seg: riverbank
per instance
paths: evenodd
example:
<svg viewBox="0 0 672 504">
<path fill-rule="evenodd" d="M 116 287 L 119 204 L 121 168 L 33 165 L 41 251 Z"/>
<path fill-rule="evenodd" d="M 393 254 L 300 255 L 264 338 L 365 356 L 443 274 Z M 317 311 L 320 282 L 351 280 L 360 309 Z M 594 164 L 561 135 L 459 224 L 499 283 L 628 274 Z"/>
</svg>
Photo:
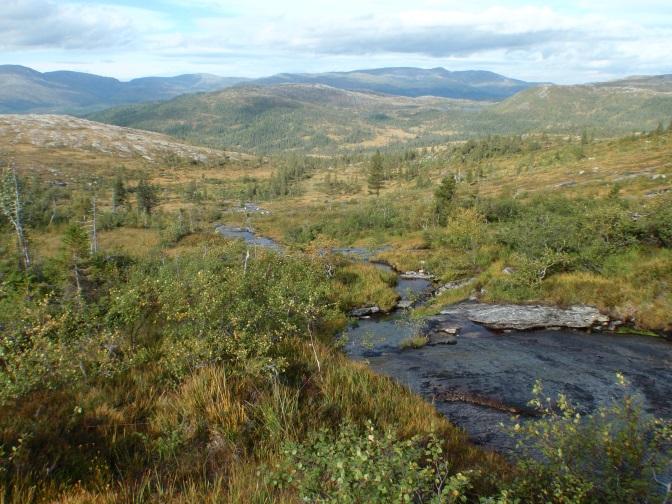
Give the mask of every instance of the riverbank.
<svg viewBox="0 0 672 504">
<path fill-rule="evenodd" d="M 498 451 L 511 451 L 515 442 L 500 424 L 511 426 L 515 416 L 531 411 L 527 404 L 536 380 L 542 380 L 551 395 L 564 394 L 588 413 L 607 403 L 619 390 L 615 376 L 621 372 L 632 384 L 632 393 L 642 398 L 645 412 L 672 420 L 672 409 L 664 399 L 672 394 L 672 344 L 644 336 L 613 333 L 622 322 L 612 320 L 594 307 L 576 306 L 565 309 L 535 305 L 507 305 L 485 304 L 474 301 L 447 306 L 437 315 L 419 317 L 406 310 L 418 301 L 436 300 L 431 295 L 448 290 L 459 290 L 471 282 L 438 287 L 425 272 L 398 272 L 385 262 L 375 262 L 376 253 L 365 249 L 345 249 L 345 253 L 362 265 L 372 265 L 389 276 L 396 275 L 395 289 L 399 300 L 393 309 L 382 310 L 379 306 L 360 307 L 350 314 L 360 319 L 346 330 L 340 339 L 345 353 L 353 359 L 364 361 L 375 371 L 392 378 L 435 405 L 450 421 L 465 429 L 470 439 L 479 444 Z M 422 335 L 426 341 L 419 345 L 408 345 L 407 341 Z M 255 242 L 253 234 L 240 237 Z"/>
</svg>

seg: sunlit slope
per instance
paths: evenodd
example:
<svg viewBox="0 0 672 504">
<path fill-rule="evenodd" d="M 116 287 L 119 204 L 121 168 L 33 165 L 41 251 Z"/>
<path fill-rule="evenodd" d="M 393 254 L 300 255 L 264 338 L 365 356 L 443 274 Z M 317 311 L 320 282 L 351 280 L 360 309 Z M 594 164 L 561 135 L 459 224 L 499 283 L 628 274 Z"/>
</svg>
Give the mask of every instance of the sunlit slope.
<svg viewBox="0 0 672 504">
<path fill-rule="evenodd" d="M 499 104 L 494 105 L 485 112 L 482 117 L 484 124 L 491 123 L 493 130 L 504 130 L 506 125 L 514 132 L 546 131 L 551 132 L 568 132 L 575 133 L 585 128 L 603 135 L 616 135 L 637 131 L 654 129 L 660 121 L 667 125 L 672 117 L 672 92 L 641 88 L 613 86 L 587 86 L 544 86 L 523 91 Z"/>
</svg>

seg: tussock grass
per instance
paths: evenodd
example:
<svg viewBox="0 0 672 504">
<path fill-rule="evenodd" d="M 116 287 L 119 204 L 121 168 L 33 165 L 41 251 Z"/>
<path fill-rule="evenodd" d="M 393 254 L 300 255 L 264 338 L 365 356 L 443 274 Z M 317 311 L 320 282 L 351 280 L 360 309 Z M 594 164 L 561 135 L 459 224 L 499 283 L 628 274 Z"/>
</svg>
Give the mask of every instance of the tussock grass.
<svg viewBox="0 0 672 504">
<path fill-rule="evenodd" d="M 396 275 L 382 270 L 371 264 L 363 263 L 351 263 L 338 268 L 336 275 L 337 284 L 336 289 L 338 296 L 346 309 L 357 307 L 375 305 L 379 307 L 384 311 L 388 311 L 394 307 L 399 297 L 394 288 L 396 281 Z"/>
<path fill-rule="evenodd" d="M 264 468 L 273 465 L 282 456 L 281 445 L 288 441 L 302 441 L 310 432 L 326 427 L 336 430 L 345 422 L 361 425 L 369 419 L 382 429 L 392 429 L 404 438 L 437 433 L 454 472 L 477 468 L 482 475 L 475 479 L 475 485 L 485 492 L 492 491 L 494 480 L 507 478 L 509 468 L 500 457 L 472 446 L 463 432 L 453 426 L 429 404 L 392 380 L 375 374 L 364 365 L 350 361 L 338 352 L 323 345 L 316 346 L 319 369 L 313 350 L 308 343 L 294 339 L 284 342 L 282 353 L 288 357 L 287 373 L 277 379 L 252 379 L 228 374 L 225 367 L 212 366 L 197 370 L 173 390 L 162 388 L 157 380 L 161 370 L 148 368 L 110 385 L 73 391 L 46 410 L 37 396 L 11 417 L 2 417 L 3 437 L 18 434 L 24 421 L 43 426 L 40 436 L 31 440 L 48 453 L 57 443 L 86 458 L 100 452 L 102 456 L 94 473 L 86 471 L 79 476 L 81 483 L 61 486 L 34 478 L 30 473 L 14 476 L 11 490 L 4 488 L 8 503 L 57 501 L 75 504 L 119 502 L 296 502 L 296 497 L 269 486 L 263 478 Z M 56 428 L 54 419 L 67 418 L 74 405 L 82 406 L 84 414 Z M 115 461 L 115 474 L 103 469 L 108 458 Z M 37 467 L 38 459 L 26 461 L 27 467 Z M 82 445 L 84 432 L 90 440 Z"/>
<path fill-rule="evenodd" d="M 429 338 L 424 335 L 414 335 L 402 341 L 399 345 L 401 349 L 417 349 L 421 348 L 425 346 L 429 343 Z"/>
</svg>

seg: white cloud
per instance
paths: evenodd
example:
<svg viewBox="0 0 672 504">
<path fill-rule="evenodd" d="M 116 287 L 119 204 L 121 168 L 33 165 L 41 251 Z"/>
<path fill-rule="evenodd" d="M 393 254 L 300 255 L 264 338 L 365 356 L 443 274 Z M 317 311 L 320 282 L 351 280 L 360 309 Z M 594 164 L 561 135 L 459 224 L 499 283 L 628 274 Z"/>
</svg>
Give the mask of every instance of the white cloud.
<svg viewBox="0 0 672 504">
<path fill-rule="evenodd" d="M 30 49 L 45 49 L 84 50 L 138 46 L 142 44 L 143 33 L 165 29 L 169 26 L 166 20 L 158 13 L 144 9 L 106 4 L 77 3 L 48 0 L 5 0 L 0 19 L 0 49 L 5 50 Z"/>
</svg>

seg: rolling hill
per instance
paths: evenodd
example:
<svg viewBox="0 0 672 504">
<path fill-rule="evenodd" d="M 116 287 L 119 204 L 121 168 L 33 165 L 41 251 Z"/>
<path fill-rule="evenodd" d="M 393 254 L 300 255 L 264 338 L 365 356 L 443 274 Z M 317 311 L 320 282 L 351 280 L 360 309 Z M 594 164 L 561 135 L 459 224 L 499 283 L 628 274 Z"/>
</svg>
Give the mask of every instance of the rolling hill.
<svg viewBox="0 0 672 504">
<path fill-rule="evenodd" d="M 647 76 L 633 76 L 617 80 L 594 84 L 595 86 L 602 87 L 618 87 L 623 88 L 646 89 L 661 92 L 672 92 L 672 74 L 663 74 L 665 75 Z"/>
<path fill-rule="evenodd" d="M 371 149 L 394 145 L 417 146 L 494 134 L 521 134 L 540 131 L 562 134 L 580 134 L 585 128 L 598 136 L 609 136 L 654 129 L 660 121 L 667 125 L 672 117 L 672 92 L 655 90 L 661 77 L 637 78 L 638 86 L 606 84 L 564 86 L 544 85 L 524 90 L 501 102 L 458 100 L 436 97 L 406 97 L 345 90 L 319 84 L 284 84 L 260 86 L 236 86 L 216 92 L 182 96 L 162 103 L 135 105 L 111 109 L 92 115 L 94 119 L 119 125 L 163 132 L 191 142 L 214 147 L 268 153 L 291 149 L 323 153 L 357 149 Z"/>
<path fill-rule="evenodd" d="M 173 77 L 150 77 L 137 79 L 127 82 L 122 82 L 117 79 L 79 72 L 61 71 L 41 73 L 26 67 L 13 65 L 1 65 L 0 70 L 0 113 L 68 113 L 81 114 L 124 104 L 169 99 L 182 94 L 217 90 L 244 81 L 240 78 L 231 78 L 205 74 L 190 74 Z"/>
<path fill-rule="evenodd" d="M 489 71 L 449 71 L 441 67 L 429 69 L 406 67 L 395 67 L 352 71 L 348 72 L 334 72 L 311 74 L 295 74 L 285 73 L 252 81 L 253 85 L 304 84 L 320 84 L 347 90 L 382 93 L 408 97 L 433 96 L 458 99 L 481 100 L 499 100 L 504 99 L 524 89 L 535 86 L 537 84 L 509 78 Z"/>
<path fill-rule="evenodd" d="M 545 131 L 564 133 L 575 133 L 585 129 L 591 130 L 600 135 L 619 135 L 637 131 L 655 129 L 660 121 L 666 126 L 672 118 L 672 90 L 655 84 L 661 79 L 655 77 L 636 79 L 637 85 L 633 86 L 630 80 L 589 85 L 559 86 L 543 86 L 538 88 L 525 90 L 510 98 L 489 108 L 483 115 L 483 121 L 498 124 L 504 123 L 515 132 Z"/>
<path fill-rule="evenodd" d="M 92 115 L 93 119 L 114 124 L 163 132 L 191 142 L 221 148 L 230 148 L 266 153 L 291 149 L 326 152 L 344 149 L 381 147 L 392 143 L 413 141 L 420 139 L 427 142 L 446 137 L 440 125 L 454 114 L 462 114 L 481 109 L 483 103 L 432 97 L 413 98 L 348 91 L 317 84 L 286 84 L 271 86 L 237 86 L 214 93 L 187 95 L 165 102 L 116 108 Z"/>
</svg>

